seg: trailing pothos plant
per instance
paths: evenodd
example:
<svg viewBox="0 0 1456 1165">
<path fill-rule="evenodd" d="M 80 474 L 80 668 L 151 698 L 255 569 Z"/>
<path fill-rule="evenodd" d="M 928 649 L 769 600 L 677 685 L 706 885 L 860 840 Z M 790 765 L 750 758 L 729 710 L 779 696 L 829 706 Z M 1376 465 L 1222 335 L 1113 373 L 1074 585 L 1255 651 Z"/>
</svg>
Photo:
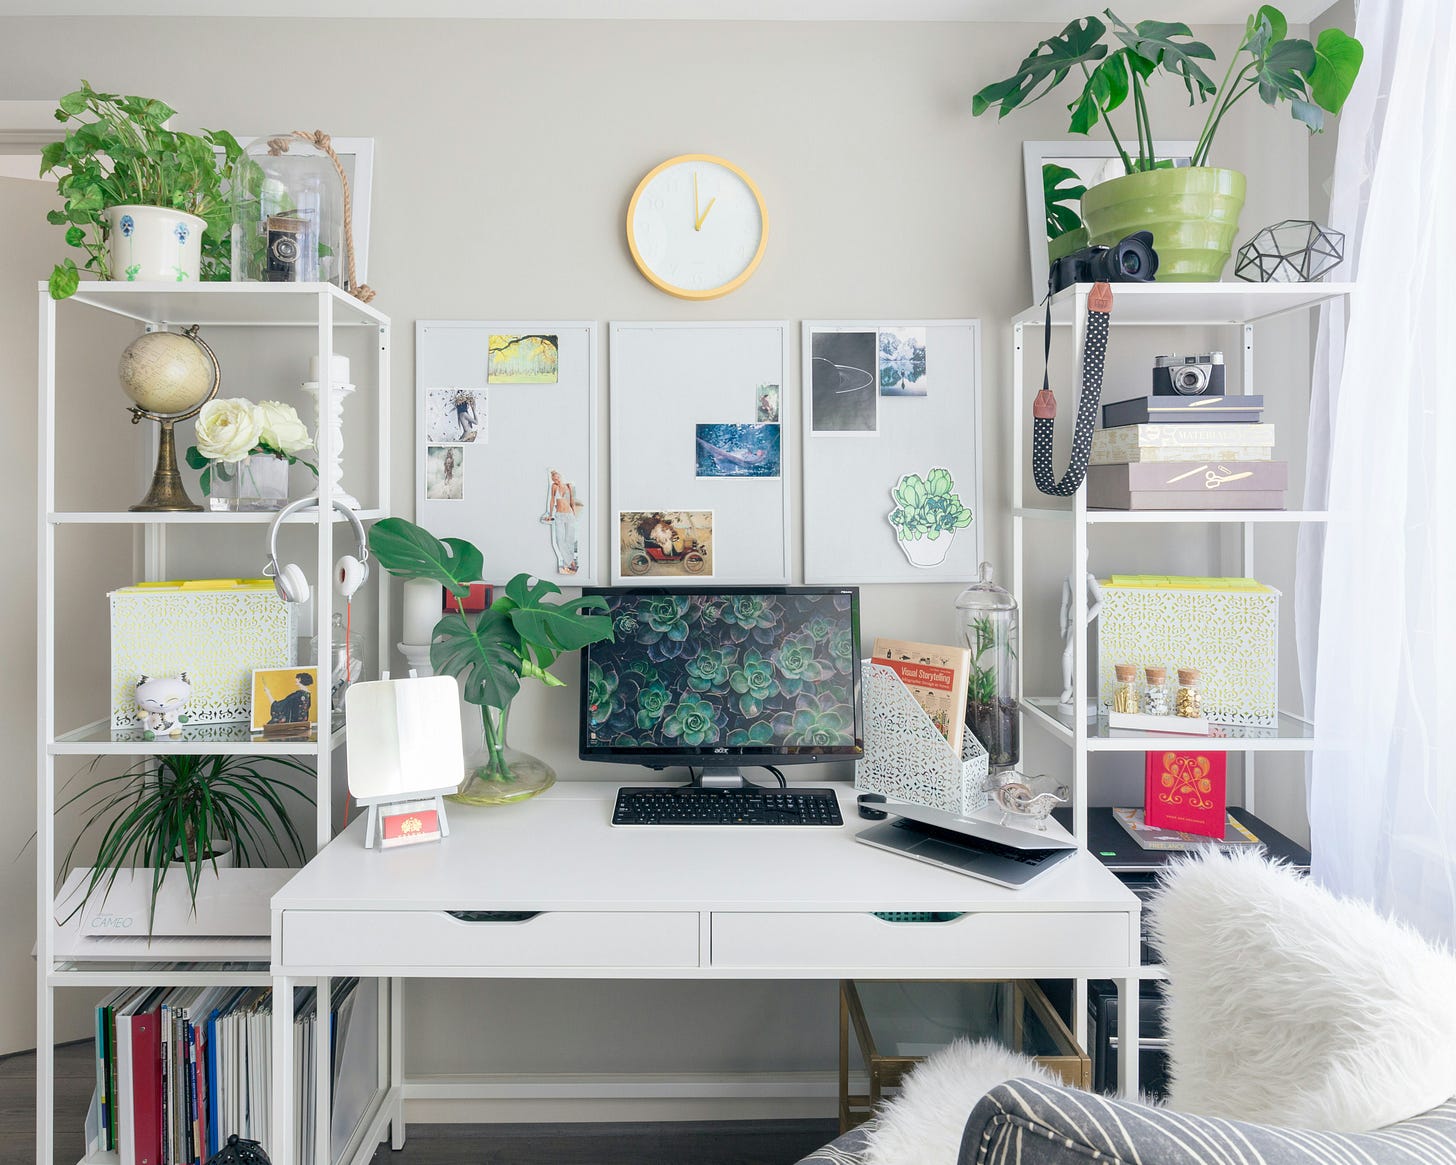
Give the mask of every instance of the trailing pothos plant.
<svg viewBox="0 0 1456 1165">
<path fill-rule="evenodd" d="M 169 869 L 181 869 L 194 911 L 201 877 L 209 864 L 215 872 L 222 842 L 230 845 L 236 865 L 247 865 L 274 849 L 301 863 L 305 856 L 303 842 L 293 823 L 281 794 L 291 791 L 312 805 L 314 799 L 287 778 L 265 774 L 258 766 L 268 764 L 312 778 L 314 769 L 291 758 L 166 753 L 145 759 L 117 774 L 91 781 L 60 804 L 61 810 L 78 805 L 86 824 L 70 846 L 59 869 L 63 878 L 93 829 L 102 830 L 94 862 L 82 895 L 67 920 L 100 891 L 104 900 L 123 869 L 150 871 L 148 934 L 154 921 L 157 897 Z"/>
<path fill-rule="evenodd" d="M 114 205 L 162 206 L 196 215 L 206 222 L 201 244 L 201 279 L 226 281 L 230 276 L 231 209 L 223 187 L 242 151 L 233 134 L 220 130 L 205 131 L 199 136 L 169 129 L 164 125 L 176 111 L 157 99 L 98 92 L 83 80 L 81 88 L 61 98 L 54 117 L 67 126 L 64 137 L 42 149 L 40 175 L 54 174 L 65 207 L 47 214 L 50 223 L 66 227 L 66 243 L 85 252 L 83 267 L 103 279 L 111 278 L 105 210 Z M 54 268 L 49 281 L 52 298 L 63 299 L 77 291 L 80 275 L 75 259 L 68 258 Z"/>
<path fill-rule="evenodd" d="M 457 611 L 444 614 L 434 628 L 430 656 L 435 672 L 457 677 L 465 700 L 481 708 L 483 732 L 489 759 L 486 772 L 478 774 L 488 779 L 510 779 L 503 755 L 503 733 L 491 711 L 505 712 L 525 679 L 535 679 L 552 688 L 565 685 L 547 670 L 562 653 L 614 638 L 611 620 L 605 613 L 606 599 L 599 595 L 549 601 L 562 592 L 556 584 L 521 573 L 511 579 L 486 610 L 472 615 Z M 390 517 L 373 524 L 367 542 L 374 559 L 388 572 L 403 579 L 428 579 L 439 583 L 460 599 L 484 573 L 483 554 L 474 544 L 459 538 L 441 539 L 406 519 Z"/>
<path fill-rule="evenodd" d="M 1292 115 L 1314 132 L 1322 131 L 1325 113 L 1337 114 L 1352 88 L 1364 57 L 1361 43 L 1336 27 L 1323 30 L 1314 43 L 1288 35 L 1287 17 L 1272 5 L 1262 5 L 1247 19 L 1244 34 L 1217 86 L 1198 62 L 1216 60 L 1212 47 L 1193 38 L 1186 24 L 1148 20 L 1130 27 L 1106 8 L 1106 22 L 1093 15 L 1070 22 L 1059 34 L 1039 42 L 1008 78 L 986 86 L 972 97 L 975 116 L 996 106 L 1001 117 L 1048 94 L 1075 71 L 1082 80 L 1082 89 L 1069 104 L 1071 132 L 1085 134 L 1102 120 L 1128 174 L 1168 165 L 1168 159 L 1157 159 L 1147 96 L 1147 82 L 1158 72 L 1180 79 L 1191 104 L 1213 101 L 1190 162 L 1193 166 L 1207 165 L 1215 133 L 1229 109 L 1252 90 L 1270 107 L 1288 100 Z M 1130 100 L 1137 146 L 1126 145 L 1113 126 L 1109 114 Z"/>
</svg>

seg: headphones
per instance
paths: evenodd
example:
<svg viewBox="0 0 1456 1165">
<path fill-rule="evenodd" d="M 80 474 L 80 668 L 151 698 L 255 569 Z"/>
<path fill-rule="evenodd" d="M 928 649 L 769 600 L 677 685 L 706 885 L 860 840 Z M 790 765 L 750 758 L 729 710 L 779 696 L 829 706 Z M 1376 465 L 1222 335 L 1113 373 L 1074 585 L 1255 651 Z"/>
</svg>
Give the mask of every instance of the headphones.
<svg viewBox="0 0 1456 1165">
<path fill-rule="evenodd" d="M 279 511 L 270 528 L 269 539 L 269 561 L 264 570 L 265 577 L 273 578 L 277 594 L 287 603 L 306 602 L 310 596 L 310 587 L 302 568 L 293 563 L 279 564 L 277 542 L 280 526 L 291 515 L 303 509 L 318 506 L 319 498 L 315 495 L 291 503 Z M 356 555 L 343 555 L 335 563 L 333 573 L 335 588 L 347 600 L 367 581 L 370 571 L 366 534 L 358 515 L 340 500 L 332 499 L 332 507 L 345 516 L 353 528 L 356 539 Z"/>
</svg>

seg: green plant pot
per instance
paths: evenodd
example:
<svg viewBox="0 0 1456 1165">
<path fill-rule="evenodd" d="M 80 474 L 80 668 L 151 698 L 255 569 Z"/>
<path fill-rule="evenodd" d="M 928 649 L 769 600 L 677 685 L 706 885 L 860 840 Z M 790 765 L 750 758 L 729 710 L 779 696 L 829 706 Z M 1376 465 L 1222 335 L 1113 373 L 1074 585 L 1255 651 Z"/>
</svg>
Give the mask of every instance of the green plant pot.
<svg viewBox="0 0 1456 1165">
<path fill-rule="evenodd" d="M 1081 205 L 1092 245 L 1111 245 L 1139 230 L 1151 230 L 1159 260 L 1157 282 L 1199 282 L 1218 281 L 1232 251 L 1246 190 L 1245 176 L 1237 171 L 1207 167 L 1184 167 L 1148 171 L 1122 176 L 1093 187 L 1084 194 Z"/>
<path fill-rule="evenodd" d="M 1049 240 L 1047 244 L 1049 262 L 1054 264 L 1056 260 L 1088 246 L 1088 230 L 1084 227 L 1078 227 L 1054 239 Z"/>
</svg>

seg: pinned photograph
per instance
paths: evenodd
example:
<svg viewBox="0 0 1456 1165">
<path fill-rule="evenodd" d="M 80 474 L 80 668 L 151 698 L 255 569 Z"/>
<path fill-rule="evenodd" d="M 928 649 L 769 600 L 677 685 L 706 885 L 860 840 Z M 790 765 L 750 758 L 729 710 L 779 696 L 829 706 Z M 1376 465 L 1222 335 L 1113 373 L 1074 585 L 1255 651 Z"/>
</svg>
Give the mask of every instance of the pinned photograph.
<svg viewBox="0 0 1456 1165">
<path fill-rule="evenodd" d="M 255 669 L 252 674 L 251 731 L 279 734 L 293 731 L 303 735 L 318 724 L 317 666 L 271 669 Z"/>
<path fill-rule="evenodd" d="M 488 439 L 488 397 L 485 389 L 445 388 L 427 389 L 425 419 L 427 444 L 457 443 L 485 443 Z"/>
<path fill-rule="evenodd" d="M 620 573 L 628 577 L 684 577 L 707 578 L 713 575 L 713 511 L 684 512 L 676 511 L 619 511 L 619 533 Z"/>
<path fill-rule="evenodd" d="M 725 424 L 697 424 L 696 429 L 696 477 L 745 477 L 776 478 L 780 476 L 780 427 L 777 423 Z"/>
<path fill-rule="evenodd" d="M 548 474 L 548 491 L 546 507 L 540 521 L 549 526 L 551 545 L 557 561 L 557 572 L 563 575 L 576 575 L 580 568 L 578 521 L 585 504 L 578 498 L 574 484 L 566 481 L 556 469 L 549 469 Z"/>
<path fill-rule="evenodd" d="M 922 327 L 882 328 L 878 334 L 878 371 L 880 396 L 889 397 L 924 397 L 928 395 L 928 384 L 926 376 L 926 329 Z"/>
<path fill-rule="evenodd" d="M 811 433 L 815 435 L 876 435 L 878 431 L 877 332 L 813 331 L 811 339 Z"/>
<path fill-rule="evenodd" d="M 780 419 L 780 386 L 776 384 L 763 384 L 758 386 L 756 394 L 756 421 L 763 423 L 778 423 Z"/>
<path fill-rule="evenodd" d="M 460 446 L 440 446 L 432 445 L 427 447 L 425 474 L 425 498 L 432 500 L 461 500 L 463 496 L 463 469 L 466 449 Z"/>
<path fill-rule="evenodd" d="M 556 335 L 528 334 L 524 335 L 489 335 L 488 340 L 488 355 L 487 384 L 527 384 L 554 383 L 558 381 L 558 339 Z"/>
</svg>

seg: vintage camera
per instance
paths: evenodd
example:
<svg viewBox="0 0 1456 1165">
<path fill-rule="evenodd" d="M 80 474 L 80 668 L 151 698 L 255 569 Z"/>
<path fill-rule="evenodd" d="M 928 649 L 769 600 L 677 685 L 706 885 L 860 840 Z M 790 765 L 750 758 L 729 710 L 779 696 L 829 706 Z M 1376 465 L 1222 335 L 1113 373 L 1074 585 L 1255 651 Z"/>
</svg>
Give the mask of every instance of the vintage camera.
<svg viewBox="0 0 1456 1165">
<path fill-rule="evenodd" d="M 1053 294 L 1074 283 L 1117 282 L 1148 282 L 1154 279 L 1159 261 L 1153 246 L 1153 233 L 1141 231 L 1128 236 L 1112 246 L 1089 246 L 1053 261 L 1049 270 L 1049 293 Z"/>
<path fill-rule="evenodd" d="M 265 280 L 272 282 L 305 282 L 317 279 L 317 246 L 315 225 L 309 218 L 294 214 L 276 214 L 268 217 L 266 224 L 266 259 Z"/>
<path fill-rule="evenodd" d="M 1187 356 L 1169 355 L 1155 357 L 1152 373 L 1153 394 L 1163 396 L 1220 396 L 1225 394 L 1225 369 L 1223 352 L 1215 352 Z"/>
</svg>

